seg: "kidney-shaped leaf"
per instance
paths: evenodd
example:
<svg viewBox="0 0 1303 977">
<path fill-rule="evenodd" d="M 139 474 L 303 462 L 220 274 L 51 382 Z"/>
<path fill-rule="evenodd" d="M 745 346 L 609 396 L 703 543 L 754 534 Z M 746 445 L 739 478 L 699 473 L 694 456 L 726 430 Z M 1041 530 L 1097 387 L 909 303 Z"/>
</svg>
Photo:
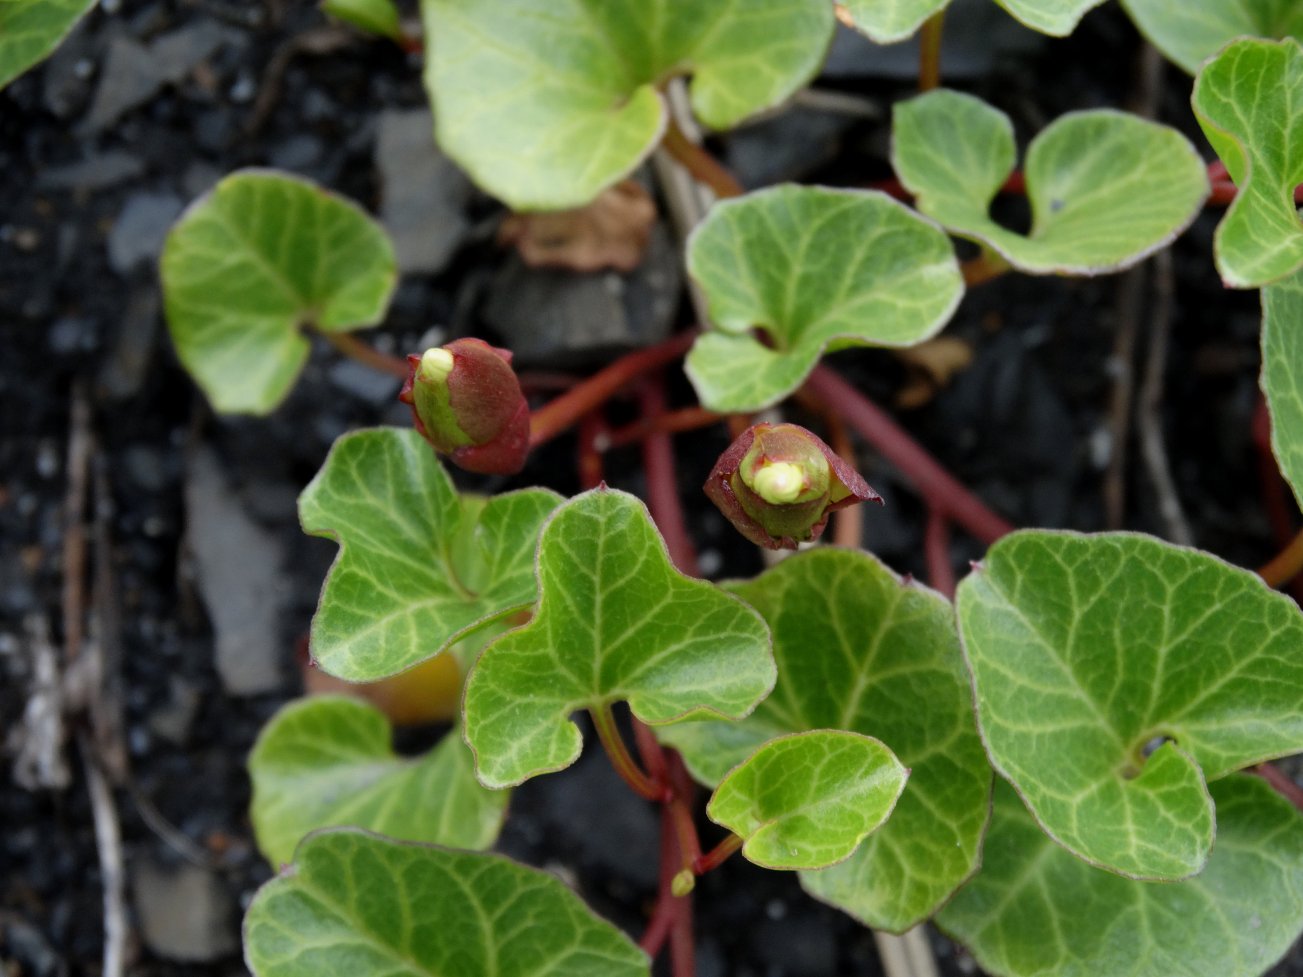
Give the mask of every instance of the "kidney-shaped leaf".
<svg viewBox="0 0 1303 977">
<path fill-rule="evenodd" d="M 650 977 L 650 960 L 623 933 L 591 912 L 574 892 L 552 874 L 519 865 L 504 857 L 393 841 L 356 830 L 344 829 L 312 834 L 299 846 L 291 869 L 262 886 L 248 911 L 244 924 L 246 961 L 256 977 L 471 977 Z"/>
<path fill-rule="evenodd" d="M 429 445 L 415 430 L 375 429 L 351 433 L 337 439 L 321 470 L 298 499 L 304 532 L 338 539 L 342 548 L 327 578 L 311 630 L 311 647 L 316 663 L 329 674 L 352 681 L 370 681 L 397 673 L 437 654 L 472 631 L 532 604 L 537 591 L 531 556 L 540 527 L 561 499 L 554 492 L 533 489 L 501 494 L 489 499 L 459 495 Z"/>
<path fill-rule="evenodd" d="M 1217 229 L 1214 242 L 1217 268 L 1229 287 L 1255 288 L 1287 276 L 1303 264 L 1303 228 L 1294 201 L 1294 190 L 1303 180 L 1303 45 L 1291 38 L 1276 42 L 1248 39 L 1235 41 L 1204 66 L 1197 77 L 1191 102 L 1201 126 L 1239 190 Z"/>
<path fill-rule="evenodd" d="M 989 215 L 990 203 L 1015 166 L 1016 150 L 1012 125 L 1006 115 L 975 97 L 941 89 L 896 105 L 894 111 L 892 160 L 901 182 L 917 197 L 916 206 L 955 233 L 990 245 L 1018 269 L 1035 274 L 1063 273 L 1088 275 L 1124 269 L 1171 241 L 1197 214 L 1210 189 L 1204 165 L 1194 147 L 1178 131 L 1122 112 L 1106 110 L 1072 113 L 1059 118 L 1030 142 L 1023 173 L 1033 219 L 1027 236 L 999 225 Z"/>
<path fill-rule="evenodd" d="M 1122 4 L 1143 34 L 1171 60 L 1193 76 L 1201 64 L 1229 42 L 1243 35 L 1265 38 L 1303 37 L 1303 6 L 1295 0 L 1201 0 L 1197 4 L 1185 0 L 1122 0 Z"/>
<path fill-rule="evenodd" d="M 355 826 L 402 840 L 429 842 L 470 849 L 487 848 L 497 838 L 509 793 L 484 789 L 474 777 L 473 758 L 455 729 L 434 748 L 420 757 L 402 758 L 393 754 L 390 726 L 381 711 L 361 700 L 340 696 L 318 696 L 290 703 L 276 714 L 261 733 L 248 761 L 253 790 L 251 817 L 260 850 L 274 866 L 289 862 L 299 841 L 310 832 L 324 827 Z"/>
<path fill-rule="evenodd" d="M 1284 281 L 1267 287 L 1262 292 L 1263 315 L 1262 326 L 1262 385 L 1271 416 L 1273 449 L 1282 472 L 1293 488 L 1296 497 L 1303 506 L 1303 271 Z"/>
<path fill-rule="evenodd" d="M 714 330 L 698 338 L 685 364 L 702 404 L 719 411 L 749 411 L 772 405 L 798 387 L 830 344 L 908 346 L 935 334 L 952 315 L 963 293 L 963 283 L 950 242 L 942 231 L 882 193 L 787 185 L 717 204 L 694 232 L 688 246 L 688 270 L 706 294 Z M 771 343 L 767 346 L 751 334 L 759 327 Z"/>
<path fill-rule="evenodd" d="M 533 621 L 489 644 L 470 672 L 464 700 L 466 738 L 476 755 L 478 777 L 488 787 L 510 786 L 533 776 L 566 767 L 578 757 L 582 744 L 579 729 L 568 717 L 577 710 L 627 700 L 633 713 L 646 723 L 659 724 L 711 714 L 733 717 L 745 716 L 773 688 L 775 673 L 768 630 L 759 614 L 709 583 L 685 577 L 671 566 L 664 544 L 642 503 L 628 494 L 603 488 L 580 495 L 558 509 L 543 530 L 538 547 L 539 605 Z"/>
<path fill-rule="evenodd" d="M 75 25 L 95 4 L 96 0 L 6 0 L 0 3 L 0 89 L 28 69 L 49 55 Z"/>
<path fill-rule="evenodd" d="M 385 312 L 397 275 L 393 249 L 383 229 L 356 205 L 302 178 L 269 171 L 244 171 L 224 178 L 211 192 L 195 201 L 171 229 L 163 249 L 161 267 L 166 316 L 179 358 L 219 412 L 267 414 L 287 395 L 308 356 L 309 344 L 301 330 L 310 326 L 325 332 L 348 331 L 377 323 Z"/>
<path fill-rule="evenodd" d="M 900 932 L 927 918 L 977 867 L 992 778 L 976 729 L 969 681 L 965 672 L 951 605 L 941 595 L 899 578 L 868 554 L 824 547 L 797 554 L 752 581 L 734 585 L 735 592 L 762 611 L 772 630 L 779 677 L 775 691 L 744 722 L 692 722 L 657 730 L 658 737 L 681 750 L 695 777 L 713 785 L 762 743 L 783 734 L 826 728 L 850 730 L 882 740 L 912 772 L 891 818 L 840 865 L 800 874 L 808 892 L 873 926 Z"/>
<path fill-rule="evenodd" d="M 1041 33 L 1061 37 L 1071 34 L 1085 13 L 1101 4 L 1104 0 L 995 0 L 998 4 L 1025 25 Z"/>
<path fill-rule="evenodd" d="M 981 567 L 962 582 L 957 596 L 961 634 L 974 679 L 980 727 L 992 762 L 1013 783 L 1047 833 L 1090 863 L 1138 878 L 1177 879 L 1202 870 L 1214 838 L 1214 809 L 1204 784 L 1250 764 L 1303 749 L 1303 616 L 1291 600 L 1268 589 L 1257 576 L 1203 553 L 1134 534 L 1082 535 L 1026 530 L 1006 537 L 993 545 Z"/>
<path fill-rule="evenodd" d="M 721 130 L 788 97 L 818 71 L 831 36 L 834 20 L 830 0 L 750 0 L 744 5 L 676 0 L 554 0 L 542 6 L 535 0 L 422 0 L 429 53 L 424 80 L 434 105 L 438 143 L 486 190 L 519 210 L 580 207 L 633 169 L 658 143 L 666 123 L 667 109 L 655 87 L 674 74 L 694 73 L 690 98 L 696 115 L 707 125 Z"/>
<path fill-rule="evenodd" d="M 938 924 L 970 948 L 984 972 L 1004 977 L 1258 977 L 1286 952 L 1298 935 L 1303 914 L 1303 818 L 1258 778 L 1237 775 L 1211 785 L 1218 812 L 1217 844 L 1203 873 L 1179 884 L 1129 880 L 1085 864 L 1045 837 L 1008 785 L 1000 785 L 980 873 L 937 915 Z"/>
<path fill-rule="evenodd" d="M 843 861 L 890 816 L 909 774 L 890 750 L 878 740 L 852 732 L 837 730 L 818 730 L 771 739 L 725 777 L 712 796 L 707 809 L 708 816 L 744 839 L 742 854 L 752 862 L 773 869 L 817 869 Z"/>
<path fill-rule="evenodd" d="M 844 0 L 843 7 L 856 28 L 879 44 L 889 44 L 901 41 L 913 35 L 930 16 L 948 6 L 951 0 L 893 0 L 885 3 L 881 0 Z"/>
</svg>

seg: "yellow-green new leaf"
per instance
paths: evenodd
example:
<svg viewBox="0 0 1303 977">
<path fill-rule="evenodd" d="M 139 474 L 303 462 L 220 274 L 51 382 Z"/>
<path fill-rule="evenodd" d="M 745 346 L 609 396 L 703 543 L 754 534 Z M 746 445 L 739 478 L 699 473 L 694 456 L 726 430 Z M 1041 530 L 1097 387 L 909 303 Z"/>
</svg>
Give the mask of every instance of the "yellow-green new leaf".
<svg viewBox="0 0 1303 977">
<path fill-rule="evenodd" d="M 276 408 L 292 387 L 310 351 L 302 329 L 310 326 L 324 332 L 350 331 L 378 323 L 383 316 L 398 276 L 393 249 L 384 230 L 356 205 L 302 178 L 271 171 L 249 170 L 228 176 L 190 206 L 170 231 L 160 260 L 166 317 L 179 358 L 219 412 L 265 414 Z"/>
<path fill-rule="evenodd" d="M 1262 385 L 1272 420 L 1272 446 L 1281 471 L 1292 487 L 1299 502 L 1303 506 L 1303 271 L 1284 281 L 1264 288 L 1262 292 L 1263 317 L 1262 324 Z"/>
<path fill-rule="evenodd" d="M 83 16 L 96 4 L 96 0 L 0 0 L 0 89 L 4 88 L 9 82 L 51 54 L 57 46 Z"/>
<path fill-rule="evenodd" d="M 327 578 L 311 629 L 311 650 L 317 664 L 329 674 L 352 681 L 371 681 L 400 672 L 441 652 L 470 633 L 533 604 L 537 590 L 532 557 L 539 529 L 561 498 L 548 490 L 532 489 L 501 494 L 489 499 L 458 494 L 428 443 L 414 430 L 376 429 L 350 433 L 337 440 L 321 470 L 298 499 L 304 532 L 339 540 L 341 550 Z"/>
<path fill-rule="evenodd" d="M 1211 786 L 1218 813 L 1217 844 L 1203 873 L 1181 883 L 1132 881 L 1087 865 L 1046 838 L 1008 785 L 1000 784 L 980 873 L 936 917 L 940 926 L 970 948 L 985 973 L 1009 977 L 1259 977 L 1289 949 L 1303 924 L 1303 817 L 1259 779 L 1236 774 Z"/>
<path fill-rule="evenodd" d="M 1251 39 L 1236 40 L 1199 71 L 1191 101 L 1199 123 L 1239 190 L 1218 227 L 1214 238 L 1216 265 L 1226 286 L 1240 288 L 1256 288 L 1283 278 L 1303 266 L 1303 229 L 1294 200 L 1294 190 L 1303 180 L 1303 45 L 1291 38 L 1275 42 Z"/>
<path fill-rule="evenodd" d="M 391 0 L 322 0 L 322 8 L 324 12 L 366 31 L 397 40 L 401 38 L 402 32 L 398 11 Z"/>
<path fill-rule="evenodd" d="M 427 753 L 408 759 L 393 754 L 390 725 L 381 712 L 366 702 L 348 697 L 322 696 L 292 702 L 280 710 L 262 731 L 248 761 L 253 790 L 251 818 L 260 850 L 274 867 L 289 862 L 302 837 L 320 828 L 348 826 L 362 828 L 400 840 L 428 842 L 468 849 L 488 848 L 497 837 L 506 808 L 508 792 L 486 790 L 474 777 L 472 756 L 455 728 Z"/>
<path fill-rule="evenodd" d="M 900 578 L 868 554 L 822 547 L 795 555 L 754 580 L 733 585 L 733 590 L 763 613 L 772 630 L 780 678 L 774 692 L 744 721 L 686 723 L 657 730 L 658 737 L 681 751 L 695 778 L 713 786 L 764 742 L 783 735 L 821 729 L 842 729 L 873 737 L 889 747 L 912 772 L 890 819 L 839 865 L 800 874 L 806 891 L 876 928 L 901 932 L 928 918 L 977 868 L 993 778 L 976 730 L 969 679 L 965 671 L 952 606 L 941 595 Z"/>
<path fill-rule="evenodd" d="M 359 830 L 344 829 L 311 834 L 298 848 L 293 866 L 261 888 L 245 916 L 245 959 L 255 977 L 578 977 L 650 977 L 650 960 L 621 931 L 592 913 L 572 890 L 552 874 L 526 867 L 501 856 L 391 841 Z"/>
<path fill-rule="evenodd" d="M 579 729 L 569 717 L 576 711 L 626 700 L 635 716 L 652 725 L 711 715 L 739 718 L 749 713 L 774 686 L 775 670 L 766 623 L 743 602 L 704 581 L 691 579 L 675 570 L 644 505 L 631 495 L 603 488 L 579 496 L 559 508 L 542 531 L 538 549 L 539 606 L 532 622 L 497 639 L 484 650 L 468 677 L 464 705 L 466 739 L 475 752 L 478 777 L 488 787 L 510 786 L 536 775 L 564 768 L 578 758 L 582 745 Z"/>
<path fill-rule="evenodd" d="M 1045 34 L 1062 38 L 1071 34 L 1081 19 L 1088 11 L 1101 4 L 1105 0 L 996 0 L 996 2 L 1024 25 Z"/>
<path fill-rule="evenodd" d="M 1152 0 L 1122 0 L 1122 4 L 1140 30 L 1164 55 L 1191 75 L 1196 74 L 1202 63 L 1231 41 L 1241 36 L 1277 39 L 1287 37 L 1303 38 L 1303 6 L 1295 0 Z"/>
<path fill-rule="evenodd" d="M 963 295 L 963 282 L 951 243 L 940 229 L 882 193 L 785 185 L 717 204 L 693 233 L 688 246 L 688 270 L 706 294 L 713 330 L 699 337 L 687 358 L 686 369 L 703 405 L 719 411 L 752 411 L 771 405 L 797 389 L 830 345 L 910 346 L 935 334 L 950 318 Z M 767 345 L 752 335 L 757 328 L 766 335 Z"/>
<path fill-rule="evenodd" d="M 1125 269 L 1172 241 L 1197 215 L 1210 189 L 1205 167 L 1195 148 L 1177 130 L 1125 113 L 1107 110 L 1072 113 L 1059 118 L 1030 142 L 1024 169 L 1026 190 L 1032 213 L 1031 231 L 1024 235 L 997 224 L 989 215 L 990 204 L 1016 164 L 1016 149 L 1011 121 L 1002 112 L 970 95 L 939 89 L 894 106 L 892 158 L 899 179 L 916 197 L 916 207 L 956 234 L 987 244 L 1020 270 L 1034 274 L 1097 274 Z"/>
<path fill-rule="evenodd" d="M 1214 839 L 1214 808 L 1205 783 L 1259 761 L 1303 750 L 1303 616 L 1292 600 L 1267 588 L 1257 576 L 1204 553 L 1135 534 L 1083 535 L 1023 530 L 1000 539 L 957 592 L 960 629 L 974 681 L 980 727 L 993 766 L 1013 783 L 1046 833 L 1089 863 L 1134 878 L 1169 880 L 1190 877 L 1203 869 Z"/>
<path fill-rule="evenodd" d="M 442 148 L 486 190 L 518 210 L 579 207 L 631 171 L 658 144 L 667 121 L 667 108 L 656 88 L 671 76 L 692 73 L 691 100 L 696 117 L 712 128 L 724 129 L 789 97 L 818 71 L 832 35 L 834 16 L 830 0 L 749 0 L 744 4 L 670 0 L 514 0 L 423 0 L 428 55 L 425 82 L 435 110 L 436 136 Z"/>
<path fill-rule="evenodd" d="M 771 739 L 723 779 L 707 806 L 708 817 L 745 839 L 741 854 L 754 863 L 773 869 L 818 869 L 840 862 L 850 856 L 865 838 L 888 819 L 903 789 L 909 773 L 886 745 L 868 736 L 841 730 L 817 730 Z"/>
</svg>

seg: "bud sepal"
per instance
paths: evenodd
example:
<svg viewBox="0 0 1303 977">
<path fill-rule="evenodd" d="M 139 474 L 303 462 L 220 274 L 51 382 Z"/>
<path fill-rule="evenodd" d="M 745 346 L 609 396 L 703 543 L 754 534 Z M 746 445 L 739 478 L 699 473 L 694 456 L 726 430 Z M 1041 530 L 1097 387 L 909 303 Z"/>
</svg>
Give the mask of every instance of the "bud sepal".
<svg viewBox="0 0 1303 977">
<path fill-rule="evenodd" d="M 466 470 L 482 474 L 515 474 L 523 468 L 529 449 L 529 408 L 511 365 L 512 353 L 475 338 L 464 338 L 426 351 L 422 356 L 408 355 L 409 373 L 398 399 L 412 407 L 416 430 L 438 451 Z"/>
<path fill-rule="evenodd" d="M 772 549 L 796 549 L 799 543 L 815 539 L 824 531 L 830 512 L 864 501 L 883 502 L 880 496 L 821 439 L 800 425 L 759 423 L 748 429 L 721 455 L 704 486 L 705 493 L 743 536 L 755 544 Z"/>
</svg>

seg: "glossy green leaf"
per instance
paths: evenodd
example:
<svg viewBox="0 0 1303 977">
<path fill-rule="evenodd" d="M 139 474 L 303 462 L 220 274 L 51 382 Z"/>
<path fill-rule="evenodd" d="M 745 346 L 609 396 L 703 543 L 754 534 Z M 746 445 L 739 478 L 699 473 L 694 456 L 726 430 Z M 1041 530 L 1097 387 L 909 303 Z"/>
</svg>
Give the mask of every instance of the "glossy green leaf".
<svg viewBox="0 0 1303 977">
<path fill-rule="evenodd" d="M 248 911 L 244 924 L 246 961 L 256 977 L 592 977 L 650 977 L 650 960 L 623 933 L 591 912 L 574 892 L 552 874 L 519 865 L 504 857 L 392 841 L 357 830 L 344 829 L 312 834 L 299 846 L 291 869 L 262 886 Z"/>
<path fill-rule="evenodd" d="M 916 206 L 953 232 L 989 245 L 1018 269 L 1035 274 L 1061 273 L 1090 275 L 1124 269 L 1167 244 L 1195 218 L 1210 190 L 1204 164 L 1192 145 L 1176 130 L 1121 112 L 1106 110 L 1072 113 L 1055 121 L 1030 142 L 1024 168 L 1026 190 L 1032 213 L 1031 231 L 1025 235 L 997 224 L 988 214 L 991 202 L 1016 164 L 1016 150 L 1012 125 L 1002 112 L 970 95 L 941 89 L 895 105 L 892 158 L 899 179 L 917 197 Z"/>
<path fill-rule="evenodd" d="M 1267 287 L 1262 292 L 1263 315 L 1262 326 L 1262 384 L 1272 421 L 1272 446 L 1281 470 L 1293 488 L 1296 497 L 1303 506 L 1303 271 L 1284 281 Z"/>
<path fill-rule="evenodd" d="M 692 73 L 691 100 L 695 115 L 711 128 L 724 129 L 787 98 L 817 72 L 831 37 L 834 21 L 830 0 L 749 0 L 745 5 L 684 0 L 554 0 L 542 6 L 534 0 L 422 0 L 429 56 L 424 79 L 435 109 L 437 139 L 445 152 L 461 164 L 482 187 L 517 209 L 555 209 L 580 206 L 632 170 L 660 141 L 668 113 L 656 86 L 672 75 Z"/>
<path fill-rule="evenodd" d="M 355 826 L 402 840 L 428 842 L 478 850 L 489 846 L 497 839 L 509 793 L 484 789 L 474 777 L 472 756 L 455 729 L 434 748 L 420 757 L 402 758 L 393 754 L 390 724 L 377 708 L 361 700 L 339 696 L 319 696 L 292 702 L 280 710 L 262 731 L 248 761 L 253 790 L 251 817 L 260 850 L 274 866 L 289 862 L 299 841 L 310 832 L 324 827 Z"/>
<path fill-rule="evenodd" d="M 1072 33 L 1085 13 L 1104 2 L 1104 0 L 995 0 L 998 4 L 1025 25 L 1039 32 L 1053 36 L 1062 37 Z"/>
<path fill-rule="evenodd" d="M 795 555 L 754 580 L 734 586 L 735 592 L 763 612 L 772 630 L 780 678 L 774 692 L 743 723 L 701 722 L 662 728 L 657 736 L 681 750 L 694 776 L 712 785 L 765 741 L 784 734 L 822 728 L 847 729 L 882 740 L 912 772 L 891 818 L 842 864 L 800 875 L 805 890 L 875 927 L 900 932 L 927 918 L 976 869 L 988 808 L 992 776 L 976 730 L 969 679 L 964 668 L 951 604 L 935 592 L 901 579 L 868 554 L 821 547 Z"/>
<path fill-rule="evenodd" d="M 970 948 L 985 973 L 1010 977 L 1258 977 L 1286 952 L 1303 927 L 1303 818 L 1258 778 L 1238 775 L 1212 785 L 1218 820 L 1217 844 L 1203 873 L 1185 882 L 1165 883 L 1133 881 L 1089 866 L 1056 845 L 1040 831 L 1010 787 L 1000 784 L 981 872 L 938 914 L 937 923 Z"/>
<path fill-rule="evenodd" d="M 752 862 L 773 869 L 817 869 L 843 861 L 891 815 L 909 774 L 888 747 L 868 736 L 840 730 L 817 730 L 772 739 L 726 776 L 715 791 L 706 810 L 710 818 L 746 840 L 741 853 Z"/>
<path fill-rule="evenodd" d="M 1283 278 L 1303 265 L 1303 230 L 1294 201 L 1294 190 L 1303 180 L 1303 45 L 1291 38 L 1277 42 L 1245 39 L 1232 43 L 1203 67 L 1196 79 L 1192 103 L 1200 124 L 1239 190 L 1216 231 L 1214 242 L 1217 267 L 1226 285 L 1241 288 L 1257 287 Z"/>
<path fill-rule="evenodd" d="M 951 244 L 943 232 L 882 193 L 786 185 L 716 204 L 693 234 L 688 247 L 688 270 L 706 294 L 714 330 L 700 337 L 687 357 L 686 369 L 703 404 L 718 411 L 749 411 L 771 405 L 796 389 L 831 345 L 909 346 L 935 334 L 952 315 L 962 295 L 963 283 Z M 761 328 L 773 345 L 764 345 L 751 332 Z"/>
<path fill-rule="evenodd" d="M 0 0 L 0 90 L 16 77 L 50 55 L 81 18 L 96 4 L 96 0 Z"/>
<path fill-rule="evenodd" d="M 300 495 L 299 510 L 304 532 L 339 540 L 341 550 L 327 578 L 311 630 L 311 649 L 316 662 L 329 674 L 352 681 L 369 681 L 397 673 L 437 654 L 471 632 L 534 603 L 536 587 L 532 556 L 539 529 L 561 498 L 543 488 L 511 492 L 488 499 L 459 495 L 429 445 L 415 430 L 375 429 L 347 434 L 337 440 L 320 472 Z"/>
<path fill-rule="evenodd" d="M 646 723 L 659 724 L 708 715 L 743 717 L 773 688 L 776 673 L 764 620 L 742 602 L 706 582 L 686 577 L 672 567 L 663 542 L 642 503 L 629 494 L 602 488 L 581 495 L 559 508 L 543 530 L 538 548 L 539 605 L 533 621 L 488 645 L 468 677 L 464 703 L 466 737 L 476 755 L 478 776 L 487 787 L 502 787 L 570 765 L 583 747 L 578 727 L 568 717 L 577 710 L 627 700 L 633 713 Z"/>
<path fill-rule="evenodd" d="M 1138 878 L 1177 879 L 1201 871 L 1213 842 L 1214 814 L 1205 783 L 1262 760 L 1303 750 L 1303 617 L 1292 600 L 1267 588 L 1257 576 L 1204 553 L 1135 534 L 1081 535 L 1025 530 L 1005 537 L 990 549 L 981 567 L 960 584 L 957 601 L 962 638 L 974 678 L 980 727 L 993 765 L 1014 784 L 1045 831 L 1090 863 Z M 1157 740 L 1164 744 L 1145 757 Z"/>
<path fill-rule="evenodd" d="M 309 344 L 302 331 L 307 326 L 326 332 L 350 331 L 377 323 L 385 312 L 397 275 L 393 249 L 383 229 L 356 205 L 302 178 L 274 172 L 252 170 L 227 176 L 208 194 L 195 201 L 171 229 L 162 253 L 161 270 L 166 316 L 181 361 L 219 412 L 267 414 L 286 397 L 309 354 Z"/>
<path fill-rule="evenodd" d="M 844 0 L 843 5 L 853 22 L 855 27 L 879 44 L 889 44 L 901 41 L 913 35 L 930 16 L 948 6 L 951 0 Z"/>
<path fill-rule="evenodd" d="M 1303 6 L 1295 0 L 1200 0 L 1196 3 L 1189 0 L 1122 0 L 1122 4 L 1142 33 L 1168 58 L 1193 76 L 1201 64 L 1231 41 L 1243 35 L 1265 38 L 1293 37 L 1303 39 Z"/>
<path fill-rule="evenodd" d="M 402 32 L 398 11 L 391 0 L 322 0 L 322 8 L 324 12 L 366 31 L 395 39 L 401 38 Z"/>
</svg>

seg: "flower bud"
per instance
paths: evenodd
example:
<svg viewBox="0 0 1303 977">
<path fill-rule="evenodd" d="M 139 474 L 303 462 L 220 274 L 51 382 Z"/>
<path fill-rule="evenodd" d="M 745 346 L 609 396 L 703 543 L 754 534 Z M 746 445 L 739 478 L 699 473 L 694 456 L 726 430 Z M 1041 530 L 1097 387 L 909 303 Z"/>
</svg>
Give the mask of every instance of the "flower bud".
<svg viewBox="0 0 1303 977">
<path fill-rule="evenodd" d="M 416 429 L 441 453 L 466 470 L 484 474 L 516 474 L 523 467 L 529 448 L 529 409 L 510 363 L 512 353 L 469 337 L 427 350 L 422 356 L 408 355 L 409 375 L 398 398 L 412 407 Z"/>
<path fill-rule="evenodd" d="M 798 425 L 760 423 L 749 428 L 720 457 L 704 487 L 707 496 L 748 540 L 767 548 L 796 548 L 799 542 L 815 539 L 821 534 L 832 511 L 867 500 L 883 501 L 864 480 L 817 436 Z"/>
</svg>

